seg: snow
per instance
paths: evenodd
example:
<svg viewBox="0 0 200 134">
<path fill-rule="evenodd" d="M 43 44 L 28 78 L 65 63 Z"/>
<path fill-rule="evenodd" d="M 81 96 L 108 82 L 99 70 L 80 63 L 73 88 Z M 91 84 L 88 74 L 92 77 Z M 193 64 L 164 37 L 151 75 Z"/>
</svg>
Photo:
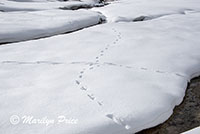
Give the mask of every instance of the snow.
<svg viewBox="0 0 200 134">
<path fill-rule="evenodd" d="M 200 11 L 200 6 L 199 8 L 200 2 L 197 0 L 192 0 L 188 1 L 182 0 L 156 0 L 152 1 L 146 0 L 122 0 L 118 1 L 115 1 L 111 4 L 107 6 L 99 8 L 95 8 L 91 10 L 93 10 L 102 12 L 103 14 L 107 16 L 109 22 L 129 21 L 141 16 L 149 16 L 150 18 L 153 17 L 153 18 L 158 17 L 165 15 L 176 14 L 183 14 L 192 11 Z"/>
<path fill-rule="evenodd" d="M 74 1 L 61 2 L 53 0 L 54 1 L 48 0 L 50 1 L 44 0 L 38 1 L 36 0 L 32 1 L 32 2 L 28 0 L 23 0 L 27 2 L 18 2 L 21 0 L 11 1 L 5 0 L 1 0 L 0 5 L 0 10 L 4 11 L 5 12 L 22 11 L 33 11 L 44 10 L 57 9 L 61 7 L 68 7 L 68 8 L 73 6 L 88 5 L 92 5 L 97 4 L 92 1 L 93 0 L 78 1 L 74 0 Z"/>
<path fill-rule="evenodd" d="M 19 41 L 38 38 L 64 33 L 73 31 L 93 25 L 97 24 L 102 20 L 104 19 L 104 16 L 98 13 L 92 11 L 82 10 L 75 11 L 65 10 L 42 10 L 44 11 L 26 12 L 12 12 L 0 13 L 0 43 Z"/>
<path fill-rule="evenodd" d="M 183 133 L 181 134 L 199 134 L 200 130 L 200 127 L 197 127 L 193 129 Z"/>
<path fill-rule="evenodd" d="M 67 10 L 62 10 L 58 8 L 69 8 L 73 6 L 88 5 L 92 5 L 96 4 L 94 2 L 84 1 L 83 2 L 77 1 L 60 2 L 56 1 L 55 2 L 39 1 L 41 2 L 35 1 L 22 2 L 10 1 L 2 0 L 0 6 L 0 11 L 2 10 L 4 12 L 0 12 L 0 26 L 1 24 L 0 31 L 0 43 L 5 43 L 9 42 L 22 41 L 32 39 L 40 38 L 64 33 L 74 31 L 94 25 L 98 24 L 103 20 L 105 20 L 105 18 L 101 13 L 92 11 L 84 10 L 81 9 L 77 11 Z"/>
<path fill-rule="evenodd" d="M 183 99 L 187 85 L 191 78 L 200 75 L 200 42 L 199 38 L 200 34 L 200 15 L 195 4 L 195 0 L 189 4 L 180 5 L 175 2 L 173 9 L 166 7 L 167 11 L 173 11 L 180 8 L 194 8 L 194 12 L 178 13 L 174 13 L 145 21 L 139 22 L 116 21 L 94 26 L 72 33 L 54 36 L 46 38 L 3 45 L 0 46 L 0 83 L 0 106 L 2 110 L 0 112 L 0 133 L 9 134 L 40 134 L 44 133 L 53 134 L 57 133 L 82 134 L 100 134 L 104 133 L 113 134 L 127 134 L 134 133 L 147 128 L 155 126 L 167 120 L 171 115 L 175 106 L 180 104 Z M 79 26 L 89 22 L 99 20 L 100 16 L 99 14 L 90 10 L 66 11 L 52 9 L 48 10 L 29 12 L 25 12 L 23 17 L 17 17 L 23 14 L 20 12 L 1 13 L 3 19 L 9 19 L 8 15 L 13 15 L 12 20 L 18 22 L 19 26 L 22 22 L 27 29 L 40 26 L 44 28 L 45 33 L 53 27 L 53 32 L 63 28 L 75 25 Z M 44 117 L 57 120 L 57 116 L 64 116 L 78 120 L 77 124 L 51 124 L 47 126 L 43 124 L 23 124 L 22 116 L 32 116 L 37 119 L 41 119 Z M 5 20 L 4 30 L 0 30 L 7 34 L 9 29 L 11 34 L 16 30 L 12 38 L 26 37 L 30 35 L 26 33 L 25 28 L 16 27 L 10 24 Z M 120 4 L 126 9 L 131 3 L 125 3 L 125 0 L 121 0 L 109 5 L 118 8 Z M 17 115 L 20 119 L 19 124 L 13 125 L 9 120 L 12 115 Z M 131 20 L 133 11 L 122 16 Z M 162 5 L 159 1 L 156 7 L 161 7 L 158 12 L 162 14 L 167 12 L 160 12 Z M 73 23 L 67 25 L 68 21 L 67 17 L 72 17 Z M 119 15 L 112 12 L 113 16 L 117 17 L 121 16 L 122 10 L 119 10 Z M 105 14 L 108 20 L 114 19 L 107 14 Z M 104 7 L 98 10 L 104 11 L 108 7 Z M 135 16 L 140 16 L 138 11 Z M 55 18 L 55 22 L 50 20 Z M 142 1 L 143 4 L 148 2 Z M 151 12 L 149 9 L 146 13 Z"/>
</svg>

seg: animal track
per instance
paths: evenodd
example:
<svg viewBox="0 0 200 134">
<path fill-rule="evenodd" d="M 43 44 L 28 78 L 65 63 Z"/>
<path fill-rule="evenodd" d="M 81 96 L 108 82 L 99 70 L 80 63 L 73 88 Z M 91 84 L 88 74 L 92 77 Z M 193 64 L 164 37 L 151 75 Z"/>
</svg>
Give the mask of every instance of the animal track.
<svg viewBox="0 0 200 134">
<path fill-rule="evenodd" d="M 22 61 L 3 61 L 0 63 L 5 64 L 25 64 L 29 65 L 34 64 L 45 64 L 54 65 L 67 64 L 67 63 L 60 62 L 46 61 L 34 61 L 30 62 Z"/>
<path fill-rule="evenodd" d="M 75 80 L 76 84 L 79 86 L 82 91 L 85 91 L 90 100 L 95 101 L 99 106 L 103 106 L 103 102 L 96 98 L 96 97 L 93 93 L 89 93 L 89 91 L 86 87 L 82 85 L 81 81 L 83 77 L 83 73 L 84 75 L 86 70 L 91 70 L 95 68 L 96 67 L 100 67 L 100 64 L 99 64 L 101 57 L 103 57 L 106 50 L 107 50 L 113 45 L 108 44 L 107 46 L 100 51 L 99 56 L 96 56 L 95 59 L 95 63 L 90 63 L 88 67 L 88 69 L 82 69 L 80 72 L 80 74 L 78 78 L 80 80 Z M 111 119 L 116 123 L 122 126 L 126 129 L 128 129 L 131 127 L 127 125 L 123 122 L 123 120 L 119 118 L 117 118 L 113 115 L 111 114 L 110 114 L 106 115 L 106 116 Z M 119 41 L 121 37 L 120 34 L 122 33 L 118 33 L 117 38 L 112 44 L 114 45 Z M 117 31 L 115 29 L 111 29 L 116 33 Z"/>
<path fill-rule="evenodd" d="M 95 100 L 96 99 L 93 94 L 90 95 L 89 93 L 88 96 L 91 100 Z"/>
<path fill-rule="evenodd" d="M 119 118 L 118 119 L 115 115 L 111 114 L 106 114 L 106 117 L 112 120 L 114 121 L 112 122 L 116 122 L 114 123 L 121 125 L 122 127 L 123 125 L 125 129 L 130 129 L 131 127 L 129 125 L 125 124 L 123 119 Z"/>
<path fill-rule="evenodd" d="M 76 84 L 78 84 L 79 86 L 80 82 L 81 81 L 76 80 L 75 79 Z"/>
<path fill-rule="evenodd" d="M 165 72 L 158 70 L 155 72 L 160 73 L 165 73 Z"/>
<path fill-rule="evenodd" d="M 63 65 L 76 64 L 80 64 L 89 65 L 90 66 L 89 70 L 91 70 L 95 68 L 96 67 L 105 66 L 103 65 L 116 66 L 121 67 L 129 69 L 137 69 L 135 68 L 137 67 L 130 66 L 124 65 L 119 64 L 121 65 L 119 65 L 114 63 L 105 62 L 103 63 L 99 63 L 99 60 L 96 60 L 94 63 L 90 62 L 73 62 L 67 63 L 63 62 L 47 61 L 34 61 L 30 62 L 20 61 L 1 61 L 0 63 L 3 64 L 8 64 L 25 65 L 38 65 L 42 64 L 53 65 Z M 162 70 L 151 70 L 145 67 L 141 67 L 139 68 L 136 68 L 140 70 L 145 71 L 149 71 L 162 74 L 172 74 L 180 77 L 184 77 L 188 78 L 189 77 L 182 74 L 177 73 L 169 72 Z M 83 74 L 85 73 L 86 69 L 87 68 L 83 68 L 80 72 L 79 74 L 79 78 L 83 78 Z"/>
<path fill-rule="evenodd" d="M 89 99 L 93 101 L 97 101 L 95 102 L 100 106 L 104 105 L 103 104 L 102 101 L 101 101 L 95 97 L 95 96 L 92 92 L 91 94 L 87 87 L 82 84 L 79 80 L 75 80 L 76 85 L 80 88 L 81 91 L 85 91 L 86 94 Z"/>
<path fill-rule="evenodd" d="M 145 70 L 147 70 L 147 68 L 142 68 L 144 67 L 140 68 L 140 69 Z"/>
<path fill-rule="evenodd" d="M 84 72 L 85 71 L 81 71 L 80 74 L 83 74 Z"/>
<path fill-rule="evenodd" d="M 98 63 L 100 62 L 101 57 L 103 57 L 105 52 L 107 52 L 105 51 L 109 49 L 111 45 L 109 44 L 107 45 L 106 46 L 106 47 L 101 50 L 100 51 L 99 56 L 97 56 L 96 55 L 95 60 L 96 58 L 95 63 L 89 63 L 89 66 L 87 70 L 92 70 L 96 68 L 94 67 L 100 67 L 100 66 Z M 117 44 L 115 43 L 119 41 L 120 33 L 121 35 L 120 31 L 117 35 L 117 39 L 111 44 Z M 81 74 L 79 75 L 79 79 L 82 79 L 83 78 L 83 74 L 85 71 L 85 70 L 80 71 L 83 73 Z M 115 29 L 111 29 L 116 33 L 117 31 Z M 99 65 L 95 66 L 93 65 L 96 65 L 97 64 Z"/>
<path fill-rule="evenodd" d="M 94 67 L 90 67 L 89 70 L 95 69 L 94 68 Z"/>
<path fill-rule="evenodd" d="M 147 68 L 143 67 L 138 68 L 131 66 L 124 65 L 107 62 L 103 62 L 105 63 L 102 65 L 107 65 L 112 66 L 121 67 L 129 69 L 134 69 L 134 70 L 138 69 L 144 71 L 152 72 L 162 74 L 168 74 L 175 75 L 179 77 L 187 78 L 189 81 L 188 77 L 182 74 L 170 72 L 165 71 L 161 70 L 151 70 Z"/>
<path fill-rule="evenodd" d="M 88 89 L 86 85 L 84 85 L 82 81 L 85 75 L 86 71 L 90 71 L 93 70 L 98 67 L 108 65 L 108 66 L 112 66 L 129 69 L 138 69 L 144 71 L 150 71 L 155 73 L 164 74 L 171 74 L 175 75 L 179 77 L 183 77 L 185 78 L 187 76 L 181 75 L 183 74 L 168 72 L 160 70 L 151 70 L 147 68 L 143 67 L 138 68 L 131 66 L 118 64 L 112 63 L 107 62 L 101 63 L 101 59 L 110 48 L 115 45 L 120 41 L 121 37 L 121 33 L 116 31 L 117 30 L 113 29 L 113 32 L 117 34 L 116 39 L 110 44 L 108 44 L 102 49 L 100 51 L 94 59 L 95 62 L 72 62 L 68 63 L 64 62 L 44 61 L 25 62 L 15 61 L 2 61 L 1 64 L 16 64 L 23 65 L 23 64 L 27 65 L 31 64 L 30 65 L 34 64 L 35 65 L 45 64 L 54 65 L 59 65 L 68 64 L 66 65 L 73 64 L 82 64 L 87 66 L 85 67 L 79 72 L 78 77 L 75 81 L 75 83 L 79 88 L 80 90 L 84 92 L 87 97 L 92 101 L 98 104 L 102 109 L 103 111 L 103 105 L 105 105 L 102 100 L 101 100 L 94 94 L 90 92 L 92 91 Z M 128 129 L 131 127 L 122 120 L 124 119 L 119 118 L 112 114 L 106 114 L 106 117 L 112 120 L 117 124 L 121 125 L 122 126 L 126 129 Z"/>
<path fill-rule="evenodd" d="M 82 86 L 81 89 L 81 90 L 85 90 L 86 91 L 88 89 Z"/>
</svg>

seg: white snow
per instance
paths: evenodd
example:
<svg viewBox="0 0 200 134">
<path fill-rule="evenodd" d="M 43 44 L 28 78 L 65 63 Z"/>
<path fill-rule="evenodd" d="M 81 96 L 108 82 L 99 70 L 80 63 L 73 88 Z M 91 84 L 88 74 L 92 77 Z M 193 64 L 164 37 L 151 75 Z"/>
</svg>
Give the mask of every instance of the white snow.
<svg viewBox="0 0 200 134">
<path fill-rule="evenodd" d="M 28 2 L 20 2 L 16 0 L 16 1 L 1 0 L 0 5 L 0 10 L 3 10 L 4 12 L 19 11 L 35 11 L 42 10 L 57 9 L 61 7 L 69 7 L 67 8 L 74 6 L 87 5 L 91 5 L 91 6 L 95 4 L 94 2 L 90 1 L 80 1 L 74 0 L 65 2 L 53 1 L 55 0 L 51 1 L 44 0 L 38 1 L 32 1 L 32 2 L 25 0 Z"/>
<path fill-rule="evenodd" d="M 141 16 L 148 16 L 153 18 L 158 17 L 165 15 L 176 14 L 182 14 L 193 11 L 200 11 L 200 1 L 196 0 L 151 0 L 153 1 L 145 0 L 119 0 L 112 2 L 113 3 L 109 5 L 104 7 L 91 9 L 93 10 L 102 12 L 103 14 L 107 16 L 109 22 L 129 21 Z"/>
<path fill-rule="evenodd" d="M 200 127 L 197 127 L 193 129 L 183 133 L 181 134 L 199 134 L 200 130 Z"/>
<path fill-rule="evenodd" d="M 19 41 L 37 38 L 49 36 L 77 30 L 83 28 L 91 26 L 99 23 L 102 18 L 103 21 L 104 17 L 104 16 L 98 13 L 92 11 L 82 10 L 75 11 L 65 10 L 42 10 L 44 11 L 26 12 L 12 12 L 0 13 L 0 43 Z"/>
<path fill-rule="evenodd" d="M 44 1 L 22 2 L 10 1 L 2 0 L 0 4 L 0 10 L 4 11 L 0 13 L 0 43 L 5 43 L 10 42 L 21 41 L 38 38 L 50 36 L 63 33 L 74 31 L 94 25 L 98 24 L 103 20 L 105 20 L 105 18 L 101 13 L 92 11 L 84 10 L 81 9 L 77 11 L 67 10 L 62 10 L 58 8 L 69 8 L 73 6 L 88 5 L 94 5 L 94 2 L 84 1 L 83 2 L 79 1 L 74 1 L 60 2 L 56 1 L 54 2 Z"/>
<path fill-rule="evenodd" d="M 72 33 L 41 39 L 9 44 L 0 46 L 0 106 L 2 110 L 0 112 L 0 133 L 7 134 L 41 134 L 45 133 L 52 134 L 104 134 L 131 134 L 147 128 L 155 126 L 167 120 L 173 112 L 173 108 L 181 103 L 184 96 L 188 81 L 194 77 L 200 75 L 200 24 L 200 13 L 196 11 L 197 7 L 194 3 L 198 1 L 193 0 L 190 4 L 186 3 L 185 7 L 190 6 L 195 11 L 184 14 L 175 13 L 147 21 L 139 22 L 110 21 L 110 23 L 103 24 L 95 26 Z M 23 17 L 18 23 L 24 22 L 25 26 L 30 26 L 30 21 L 22 21 L 30 18 L 35 26 L 42 25 L 41 28 L 46 26 L 45 31 L 49 29 L 53 25 L 47 18 L 56 14 L 56 18 L 62 17 L 56 21 L 56 26 L 67 24 L 68 22 L 64 23 L 65 17 L 75 17 L 74 22 L 67 26 L 80 25 L 76 21 L 85 22 L 79 18 L 90 18 L 90 15 L 98 18 L 99 14 L 94 12 L 82 10 L 72 13 L 68 16 L 72 11 L 51 10 L 46 11 L 26 12 L 27 17 Z M 57 117 L 62 115 L 68 118 L 78 119 L 77 124 L 51 124 L 47 126 L 43 124 L 23 124 L 22 117 L 27 115 L 32 116 L 37 119 L 41 119 L 45 117 L 57 120 Z M 122 0 L 114 3 L 112 6 L 120 9 L 119 13 L 131 4 Z M 19 124 L 15 125 L 11 124 L 9 120 L 12 115 L 18 115 L 20 119 Z M 16 26 L 8 25 L 8 21 L 4 21 L 5 25 L 4 33 L 10 29 L 10 35 L 14 32 Z M 121 16 L 129 19 L 133 12 L 127 12 L 127 16 Z M 5 15 L 4 19 L 8 19 L 8 13 L 0 13 Z M 21 32 L 26 33 L 21 29 L 16 29 L 17 33 Z M 106 15 L 108 20 L 112 20 L 112 16 Z M 158 1 L 157 6 L 162 8 L 162 4 Z M 34 20 L 28 16 L 37 16 Z M 174 9 L 178 6 L 175 0 Z M 18 20 L 20 17 L 16 17 L 11 20 Z M 169 11 L 173 11 L 168 7 L 165 8 Z M 14 12 L 13 14 L 20 14 L 20 12 Z M 38 18 L 42 18 L 36 24 Z M 166 13 L 158 10 L 161 14 Z M 146 0 L 144 7 L 148 3 Z M 136 1 L 132 3 L 140 3 Z M 125 7 L 118 7 L 120 5 Z M 37 17 L 40 15 L 44 17 Z"/>
</svg>

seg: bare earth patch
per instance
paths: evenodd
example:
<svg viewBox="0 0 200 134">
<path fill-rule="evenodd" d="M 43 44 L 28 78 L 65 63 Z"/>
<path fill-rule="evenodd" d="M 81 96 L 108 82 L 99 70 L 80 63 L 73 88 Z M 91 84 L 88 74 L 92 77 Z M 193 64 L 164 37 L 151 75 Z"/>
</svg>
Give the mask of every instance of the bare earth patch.
<svg viewBox="0 0 200 134">
<path fill-rule="evenodd" d="M 142 131 L 136 134 L 177 134 L 178 134 L 196 127 L 199 126 L 200 126 L 200 77 L 199 77 L 192 79 L 191 83 L 188 86 L 186 93 L 186 95 L 182 103 L 174 109 L 174 113 L 173 114 L 167 121 L 160 125 L 153 128 L 147 129 Z"/>
</svg>

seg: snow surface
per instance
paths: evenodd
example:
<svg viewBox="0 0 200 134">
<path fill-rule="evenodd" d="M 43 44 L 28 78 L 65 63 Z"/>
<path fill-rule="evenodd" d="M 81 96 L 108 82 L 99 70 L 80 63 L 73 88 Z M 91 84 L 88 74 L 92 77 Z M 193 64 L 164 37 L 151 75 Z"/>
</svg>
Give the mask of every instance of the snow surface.
<svg viewBox="0 0 200 134">
<path fill-rule="evenodd" d="M 197 127 L 193 129 L 183 133 L 181 134 L 199 134 L 200 130 L 200 127 Z"/>
<path fill-rule="evenodd" d="M 120 1 L 115 1 L 111 4 L 107 6 L 100 8 L 94 8 L 93 10 L 102 12 L 102 13 L 108 17 L 108 21 L 113 22 L 126 21 L 130 21 L 138 17 L 143 16 L 148 16 L 151 18 L 155 18 L 160 17 L 164 15 L 177 14 L 184 14 L 188 12 L 191 12 L 200 11 L 200 1 L 196 0 L 151 0 L 153 1 L 145 0 L 118 0 Z"/>
<path fill-rule="evenodd" d="M 12 12 L 0 13 L 0 43 L 19 41 L 37 38 L 49 36 L 73 31 L 90 26 L 97 24 L 102 20 L 104 19 L 104 16 L 98 13 L 92 11 L 82 10 L 75 11 L 65 10 L 42 10 L 44 11 L 26 12 Z"/>
<path fill-rule="evenodd" d="M 200 14 L 197 10 L 183 14 L 172 14 L 141 22 L 112 22 L 81 30 L 73 33 L 35 40 L 4 45 L 0 46 L 0 82 L 0 106 L 2 110 L 0 112 L 0 133 L 7 134 L 41 134 L 45 133 L 52 134 L 69 134 L 125 134 L 134 133 L 144 129 L 158 125 L 168 119 L 173 112 L 173 108 L 181 102 L 184 96 L 188 81 L 194 77 L 200 75 Z M 52 124 L 48 126 L 40 124 L 24 124 L 21 122 L 16 125 L 12 125 L 9 120 L 12 114 L 21 117 L 28 115 L 38 118 L 47 117 L 51 119 L 55 119 L 61 115 L 71 118 L 79 119 L 77 124 Z M 46 15 L 53 14 L 54 9 L 41 12 Z M 63 11 L 54 10 L 56 15 Z M 194 10 L 198 7 L 194 3 Z M 161 3 L 157 1 L 158 8 Z M 36 14 L 41 11 L 29 13 Z M 112 20 L 108 15 L 107 20 Z M 131 5 L 125 3 L 121 5 Z M 188 3 L 184 6 L 190 6 Z M 81 10 L 80 13 L 85 12 Z M 129 17 L 132 15 L 123 17 Z"/>
<path fill-rule="evenodd" d="M 28 2 L 18 2 L 21 0 L 11 1 L 5 0 L 1 0 L 0 3 L 0 10 L 5 11 L 3 12 L 20 11 L 35 11 L 42 10 L 57 9 L 61 7 L 68 7 L 68 8 L 73 6 L 88 5 L 92 5 L 97 4 L 91 0 L 92 1 L 87 0 L 83 1 L 79 1 L 75 0 L 64 2 L 54 1 L 43 0 L 39 1 L 35 0 L 31 2 L 26 0 Z"/>
<path fill-rule="evenodd" d="M 60 2 L 56 1 L 56 2 L 43 1 L 39 2 L 19 2 L 2 0 L 0 6 L 0 10 L 4 11 L 0 13 L 0 43 L 4 43 L 11 42 L 20 41 L 38 38 L 69 32 L 74 31 L 94 25 L 99 24 L 102 20 L 106 20 L 104 16 L 98 12 L 83 10 L 74 11 L 70 10 L 62 10 L 58 8 L 70 8 L 71 6 L 88 5 L 92 5 L 95 3 L 87 1 L 82 2 L 78 1 Z"/>
</svg>

